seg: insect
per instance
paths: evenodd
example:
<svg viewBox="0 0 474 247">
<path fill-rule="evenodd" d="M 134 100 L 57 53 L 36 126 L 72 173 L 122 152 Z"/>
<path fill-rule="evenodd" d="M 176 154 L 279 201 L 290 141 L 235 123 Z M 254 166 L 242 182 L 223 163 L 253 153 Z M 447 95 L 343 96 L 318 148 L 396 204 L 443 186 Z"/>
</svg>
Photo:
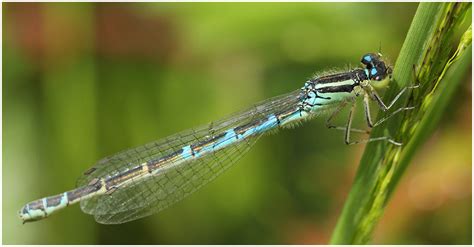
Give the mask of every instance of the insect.
<svg viewBox="0 0 474 247">
<path fill-rule="evenodd" d="M 127 150 L 101 160 L 79 178 L 76 189 L 57 195 L 43 198 L 26 204 L 19 212 L 19 217 L 25 222 L 40 220 L 70 205 L 80 202 L 81 208 L 85 213 L 94 215 L 96 221 L 105 224 L 118 224 L 138 219 L 152 214 L 164 209 L 182 199 L 212 180 L 238 160 L 264 134 L 274 129 L 283 128 L 324 113 L 331 113 L 327 121 L 328 127 L 345 130 L 345 144 L 378 141 L 386 141 L 396 145 L 402 144 L 384 136 L 358 141 L 350 141 L 350 133 L 360 131 L 351 128 L 356 99 L 363 96 L 365 115 L 369 127 L 377 126 L 398 112 L 413 109 L 412 107 L 399 108 L 374 124 L 370 115 L 369 102 L 374 100 L 383 111 L 388 111 L 407 89 L 402 89 L 390 104 L 385 104 L 374 88 L 390 78 L 392 70 L 384 61 L 381 54 L 369 53 L 361 58 L 362 68 L 315 77 L 305 82 L 303 87 L 288 94 L 275 97 L 257 104 L 249 109 L 234 115 L 198 128 L 188 130 L 139 147 Z M 331 124 L 331 120 L 347 105 L 351 106 L 348 120 L 345 127 L 336 127 Z"/>
</svg>

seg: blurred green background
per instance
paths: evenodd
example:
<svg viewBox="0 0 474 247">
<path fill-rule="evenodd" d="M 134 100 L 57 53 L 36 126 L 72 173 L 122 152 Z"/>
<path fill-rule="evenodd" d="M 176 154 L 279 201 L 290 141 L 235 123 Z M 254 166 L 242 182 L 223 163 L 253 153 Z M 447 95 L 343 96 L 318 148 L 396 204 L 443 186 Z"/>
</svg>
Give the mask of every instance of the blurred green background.
<svg viewBox="0 0 474 247">
<path fill-rule="evenodd" d="M 72 189 L 81 173 L 104 156 L 218 119 L 264 99 L 298 89 L 314 72 L 357 65 L 362 54 L 380 50 L 394 62 L 401 47 L 418 4 L 411 3 L 125 3 L 4 3 L 3 8 L 3 170 L 3 244 L 323 244 L 328 242 L 350 187 L 364 146 L 344 146 L 342 132 L 326 129 L 323 118 L 309 122 L 300 127 L 262 138 L 243 159 L 209 185 L 161 213 L 136 221 L 120 225 L 99 225 L 75 205 L 45 220 L 22 225 L 16 211 L 29 201 Z M 466 80 L 436 132 L 418 153 L 403 179 L 375 233 L 373 243 L 408 244 L 471 244 L 471 179 L 471 76 L 466 74 Z M 360 116 L 356 125 L 364 125 Z"/>
</svg>

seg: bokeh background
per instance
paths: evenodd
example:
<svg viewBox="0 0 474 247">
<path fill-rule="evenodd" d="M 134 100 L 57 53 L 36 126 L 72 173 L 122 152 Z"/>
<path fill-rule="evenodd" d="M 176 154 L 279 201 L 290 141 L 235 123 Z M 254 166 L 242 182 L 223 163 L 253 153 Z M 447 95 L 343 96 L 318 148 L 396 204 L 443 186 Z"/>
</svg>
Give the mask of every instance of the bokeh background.
<svg viewBox="0 0 474 247">
<path fill-rule="evenodd" d="M 343 145 L 343 133 L 325 128 L 323 119 L 316 119 L 300 127 L 262 138 L 243 159 L 209 185 L 161 213 L 131 223 L 110 226 L 97 224 L 92 217 L 81 212 L 79 206 L 73 206 L 45 220 L 22 225 L 16 213 L 26 202 L 72 189 L 81 173 L 102 157 L 167 136 L 176 132 L 215 120 L 247 107 L 256 102 L 299 88 L 314 72 L 357 65 L 362 54 L 380 50 L 394 62 L 401 47 L 418 4 L 413 3 L 89 3 L 3 3 L 3 114 L 2 219 L 4 244 L 321 244 L 328 242 L 348 192 L 364 147 Z M 435 133 L 418 153 L 407 171 L 376 230 L 373 243 L 408 244 L 471 244 L 472 193 L 471 114 L 471 78 L 469 73 Z M 356 125 L 364 126 L 360 116 Z"/>
</svg>

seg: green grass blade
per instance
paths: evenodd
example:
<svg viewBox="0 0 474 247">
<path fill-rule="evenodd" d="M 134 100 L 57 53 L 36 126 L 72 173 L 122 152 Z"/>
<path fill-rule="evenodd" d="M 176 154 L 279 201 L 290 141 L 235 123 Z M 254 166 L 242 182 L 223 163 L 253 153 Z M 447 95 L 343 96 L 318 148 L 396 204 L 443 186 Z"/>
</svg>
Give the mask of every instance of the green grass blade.
<svg viewBox="0 0 474 247">
<path fill-rule="evenodd" d="M 373 231 L 385 208 L 390 197 L 413 155 L 435 128 L 443 112 L 454 95 L 455 90 L 465 76 L 471 61 L 471 28 L 469 27 L 461 39 L 456 39 L 458 33 L 465 29 L 464 19 L 469 18 L 471 3 L 421 3 L 414 18 L 394 68 L 393 81 L 384 98 L 385 102 L 389 102 L 401 88 L 407 85 L 413 84 L 417 77 L 421 87 L 413 90 L 405 99 L 399 101 L 395 108 L 406 106 L 416 106 L 414 110 L 400 114 L 390 120 L 388 124 L 373 129 L 371 137 L 386 136 L 388 135 L 405 144 L 401 147 L 397 147 L 391 144 L 383 142 L 368 143 L 362 158 L 352 187 L 331 239 L 331 244 L 363 244 L 369 241 Z M 456 46 L 459 42 L 457 51 L 453 53 L 451 48 Z M 379 112 L 379 117 L 385 116 L 383 112 Z M 416 77 L 412 67 L 416 66 Z"/>
</svg>

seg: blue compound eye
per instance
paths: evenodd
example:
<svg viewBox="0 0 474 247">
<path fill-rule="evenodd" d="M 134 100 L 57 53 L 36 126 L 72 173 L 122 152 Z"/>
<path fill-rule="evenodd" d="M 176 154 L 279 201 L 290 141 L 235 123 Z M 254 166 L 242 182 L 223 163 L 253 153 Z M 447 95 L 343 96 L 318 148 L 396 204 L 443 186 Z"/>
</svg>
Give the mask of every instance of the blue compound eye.
<svg viewBox="0 0 474 247">
<path fill-rule="evenodd" d="M 376 68 L 372 68 L 370 73 L 371 73 L 372 76 L 375 76 L 377 73 L 377 69 Z"/>
<path fill-rule="evenodd" d="M 376 55 L 372 53 L 369 53 L 362 56 L 361 63 L 365 65 L 366 67 L 370 69 L 370 68 L 374 67 L 374 62 L 376 62 L 377 58 L 377 56 Z"/>
<path fill-rule="evenodd" d="M 371 56 L 369 55 L 365 55 L 363 58 L 364 60 L 370 63 L 372 60 Z"/>
<path fill-rule="evenodd" d="M 384 80 L 390 73 L 391 75 L 391 70 L 389 66 L 388 68 L 382 58 L 381 54 L 369 53 L 368 53 L 363 56 L 362 57 L 361 62 L 364 66 L 365 72 L 369 80 L 380 81 Z"/>
</svg>

